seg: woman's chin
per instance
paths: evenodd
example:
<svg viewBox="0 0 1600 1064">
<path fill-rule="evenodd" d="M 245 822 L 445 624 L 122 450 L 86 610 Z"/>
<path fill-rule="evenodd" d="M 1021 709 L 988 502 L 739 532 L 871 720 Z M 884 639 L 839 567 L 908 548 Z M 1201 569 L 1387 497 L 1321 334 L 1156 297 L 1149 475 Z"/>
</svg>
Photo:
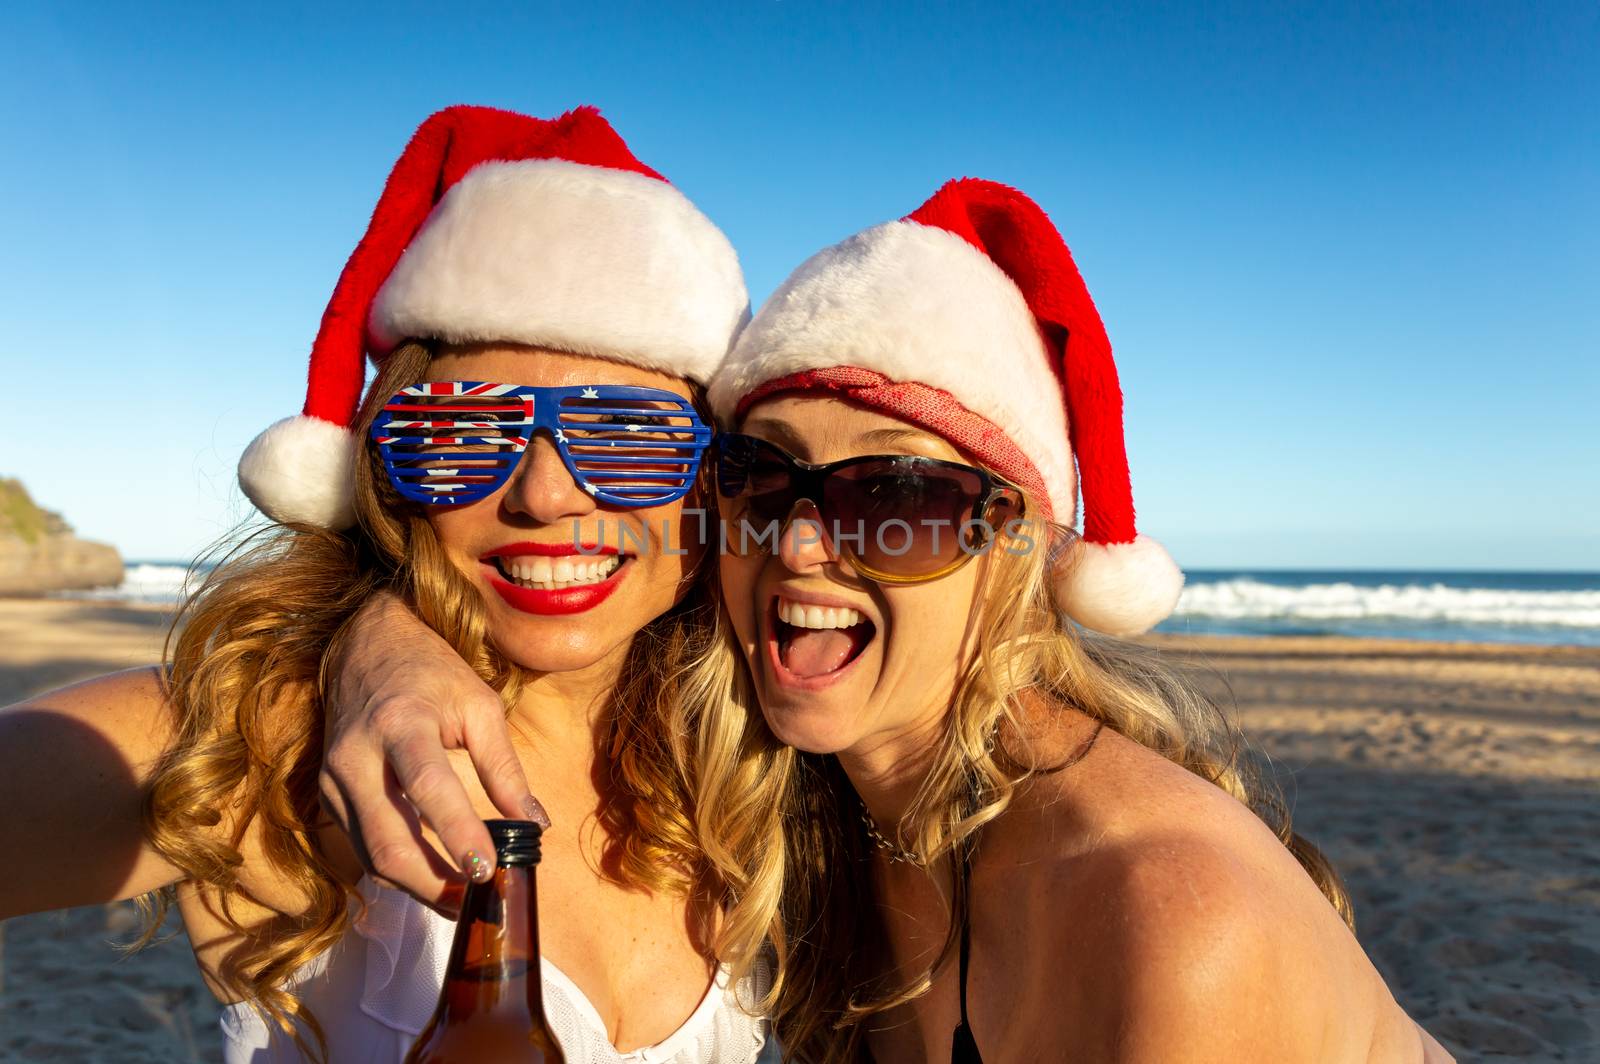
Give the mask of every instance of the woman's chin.
<svg viewBox="0 0 1600 1064">
<path fill-rule="evenodd" d="M 541 673 L 573 672 L 593 667 L 629 643 L 633 634 L 671 606 L 670 599 L 660 604 L 644 604 L 625 586 L 620 593 L 589 608 L 567 613 L 545 614 L 526 611 L 498 598 L 486 597 L 489 639 L 502 656 L 521 667 Z"/>
<path fill-rule="evenodd" d="M 595 665 L 603 655 L 592 655 L 551 653 L 532 650 L 524 653 L 513 651 L 502 651 L 503 657 L 508 661 L 526 671 L 542 674 L 554 674 L 578 672 Z"/>
<path fill-rule="evenodd" d="M 817 754 L 834 754 L 850 748 L 860 739 L 860 701 L 839 699 L 831 692 L 822 697 L 812 694 L 796 699 L 791 692 L 762 692 L 761 708 L 770 730 L 780 742 L 806 753 Z"/>
<path fill-rule="evenodd" d="M 604 659 L 614 648 L 591 633 L 577 628 L 571 624 L 542 624 L 518 617 L 506 623 L 491 623 L 488 636 L 496 651 L 508 661 L 526 670 L 541 673 L 563 673 L 584 670 Z"/>
</svg>

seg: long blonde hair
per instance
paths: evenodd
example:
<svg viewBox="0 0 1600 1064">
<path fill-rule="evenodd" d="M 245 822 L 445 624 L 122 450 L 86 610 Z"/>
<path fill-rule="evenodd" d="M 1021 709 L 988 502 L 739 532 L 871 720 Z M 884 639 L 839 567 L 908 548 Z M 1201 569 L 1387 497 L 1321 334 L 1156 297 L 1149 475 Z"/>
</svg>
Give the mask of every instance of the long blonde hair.
<svg viewBox="0 0 1600 1064">
<path fill-rule="evenodd" d="M 1157 653 L 1139 645 L 1080 632 L 1056 610 L 1048 577 L 1055 559 L 1043 548 L 1026 551 L 991 550 L 980 586 L 974 651 L 959 676 L 931 767 L 900 825 L 903 843 L 929 861 L 976 842 L 976 833 L 1006 810 L 1022 783 L 1040 770 L 1011 755 L 1005 738 L 1027 739 L 1023 711 L 1029 703 L 1076 709 L 1221 788 L 1254 810 L 1299 861 L 1345 921 L 1354 925 L 1349 899 L 1335 872 L 1315 847 L 1294 833 L 1280 790 L 1261 771 L 1229 717 Z M 858 1057 L 867 1018 L 923 994 L 956 940 L 953 925 L 939 957 L 921 975 L 899 986 L 883 973 L 883 933 L 871 887 L 871 846 L 861 819 L 859 800 L 835 757 L 770 749 L 776 741 L 763 729 L 743 670 L 728 679 L 731 697 L 710 706 L 698 755 L 706 764 L 733 760 L 733 754 L 703 748 L 741 741 L 758 751 L 767 777 L 756 792 L 744 785 L 722 792 L 717 779 L 702 775 L 697 790 L 702 846 L 727 883 L 741 883 L 745 892 L 733 901 L 728 926 L 750 936 L 762 925 L 781 972 L 766 1003 L 786 1050 L 800 1059 L 828 1064 Z M 719 636 L 719 654 L 724 660 L 741 654 L 726 629 Z M 1057 527 L 1050 540 L 1062 544 L 1070 534 Z M 753 947 L 749 939 L 729 950 Z"/>
<path fill-rule="evenodd" d="M 202 895 L 238 938 L 214 974 L 230 996 L 245 999 L 310 1052 L 303 1030 L 325 1047 L 321 1024 L 284 984 L 298 968 L 334 944 L 349 924 L 353 891 L 339 880 L 315 841 L 323 816 L 318 789 L 328 668 L 355 613 L 378 589 L 392 589 L 512 706 L 525 679 L 523 671 L 496 651 L 488 635 L 481 597 L 445 554 L 420 508 L 398 498 L 370 449 L 356 464 L 357 527 L 343 534 L 303 525 L 268 525 L 226 553 L 182 609 L 167 642 L 165 691 L 177 731 L 146 788 L 143 821 L 148 840 Z M 629 885 L 712 898 L 725 892 L 695 843 L 689 792 L 672 756 L 664 705 L 677 703 L 686 663 L 702 652 L 711 602 L 699 582 L 676 607 L 646 626 L 631 644 L 596 753 L 612 760 L 610 801 L 601 816 L 611 840 L 606 868 Z M 304 899 L 301 912 L 247 925 L 235 911 L 238 899 L 252 900 L 239 879 L 245 832 L 252 830 L 269 871 Z M 425 344 L 409 343 L 390 355 L 368 393 L 356 431 L 362 441 L 385 400 L 403 386 L 422 379 L 434 352 Z M 175 899 L 173 887 L 144 897 L 147 943 Z"/>
</svg>

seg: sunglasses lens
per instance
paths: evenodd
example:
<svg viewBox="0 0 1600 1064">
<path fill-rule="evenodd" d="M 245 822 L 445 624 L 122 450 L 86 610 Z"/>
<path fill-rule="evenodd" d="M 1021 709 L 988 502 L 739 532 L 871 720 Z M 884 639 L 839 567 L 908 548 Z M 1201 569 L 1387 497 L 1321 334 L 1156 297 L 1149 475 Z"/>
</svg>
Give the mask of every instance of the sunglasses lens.
<svg viewBox="0 0 1600 1064">
<path fill-rule="evenodd" d="M 559 404 L 557 439 L 581 487 L 598 498 L 612 504 L 637 507 L 657 505 L 680 498 L 692 486 L 709 433 L 688 403 L 666 392 L 659 398 L 637 397 L 638 389 L 627 389 L 634 397 L 592 388 L 585 391 L 596 393 L 564 397 Z"/>
<path fill-rule="evenodd" d="M 532 409 L 521 399 L 506 395 L 516 386 L 465 382 L 428 382 L 405 388 L 387 402 L 370 430 L 393 485 L 401 495 L 414 501 L 435 504 L 458 504 L 472 502 L 492 494 L 510 475 L 528 442 Z"/>
<path fill-rule="evenodd" d="M 745 554 L 775 541 L 777 530 L 792 511 L 797 499 L 791 461 L 787 455 L 773 445 L 752 437 L 730 434 L 722 437 L 717 464 L 717 482 L 729 545 L 736 553 Z"/>
<path fill-rule="evenodd" d="M 841 467 L 824 484 L 823 509 L 827 531 L 869 571 L 905 577 L 927 576 L 944 570 L 962 560 L 969 530 L 964 527 L 985 490 L 979 473 L 917 457 L 885 457 Z"/>
</svg>

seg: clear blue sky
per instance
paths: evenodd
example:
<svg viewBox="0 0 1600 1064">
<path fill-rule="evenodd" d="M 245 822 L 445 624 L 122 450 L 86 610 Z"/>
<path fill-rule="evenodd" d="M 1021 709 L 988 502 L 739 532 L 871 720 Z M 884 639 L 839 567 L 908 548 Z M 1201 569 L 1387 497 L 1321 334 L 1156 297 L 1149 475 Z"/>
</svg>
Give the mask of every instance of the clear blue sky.
<svg viewBox="0 0 1600 1064">
<path fill-rule="evenodd" d="M 253 433 L 301 405 L 306 352 L 331 287 L 408 133 L 432 109 L 465 101 L 552 115 L 577 103 L 597 103 L 641 156 L 681 186 L 735 241 L 758 302 L 807 254 L 864 226 L 908 212 L 947 177 L 975 174 L 1019 185 L 1047 207 L 1072 246 L 1113 337 L 1128 399 L 1129 441 L 1141 524 L 1188 566 L 1600 568 L 1600 9 L 1593 3 L 1335 4 L 1288 14 L 1278 5 L 945 6 L 913 15 L 893 5 L 823 5 L 787 0 L 729 5 L 507 5 L 508 15 L 477 5 L 246 5 L 231 12 L 196 6 L 8 5 L 0 20 L 0 315 L 7 394 L 0 472 L 21 476 L 41 501 L 132 557 L 186 557 L 248 514 L 232 468 Z"/>
</svg>

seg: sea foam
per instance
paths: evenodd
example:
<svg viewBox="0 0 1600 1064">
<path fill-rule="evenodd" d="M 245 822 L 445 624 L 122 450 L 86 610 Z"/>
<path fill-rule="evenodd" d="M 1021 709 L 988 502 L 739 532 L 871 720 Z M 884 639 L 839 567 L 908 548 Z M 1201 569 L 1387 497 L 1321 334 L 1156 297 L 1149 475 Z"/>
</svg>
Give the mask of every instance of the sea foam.
<svg viewBox="0 0 1600 1064">
<path fill-rule="evenodd" d="M 1384 619 L 1438 623 L 1587 628 L 1600 627 L 1600 590 L 1536 590 L 1454 587 L 1440 583 L 1359 585 L 1343 581 L 1289 585 L 1269 583 L 1246 577 L 1190 584 L 1183 593 L 1174 616 L 1208 617 L 1232 620 L 1271 620 L 1318 622 Z"/>
</svg>

